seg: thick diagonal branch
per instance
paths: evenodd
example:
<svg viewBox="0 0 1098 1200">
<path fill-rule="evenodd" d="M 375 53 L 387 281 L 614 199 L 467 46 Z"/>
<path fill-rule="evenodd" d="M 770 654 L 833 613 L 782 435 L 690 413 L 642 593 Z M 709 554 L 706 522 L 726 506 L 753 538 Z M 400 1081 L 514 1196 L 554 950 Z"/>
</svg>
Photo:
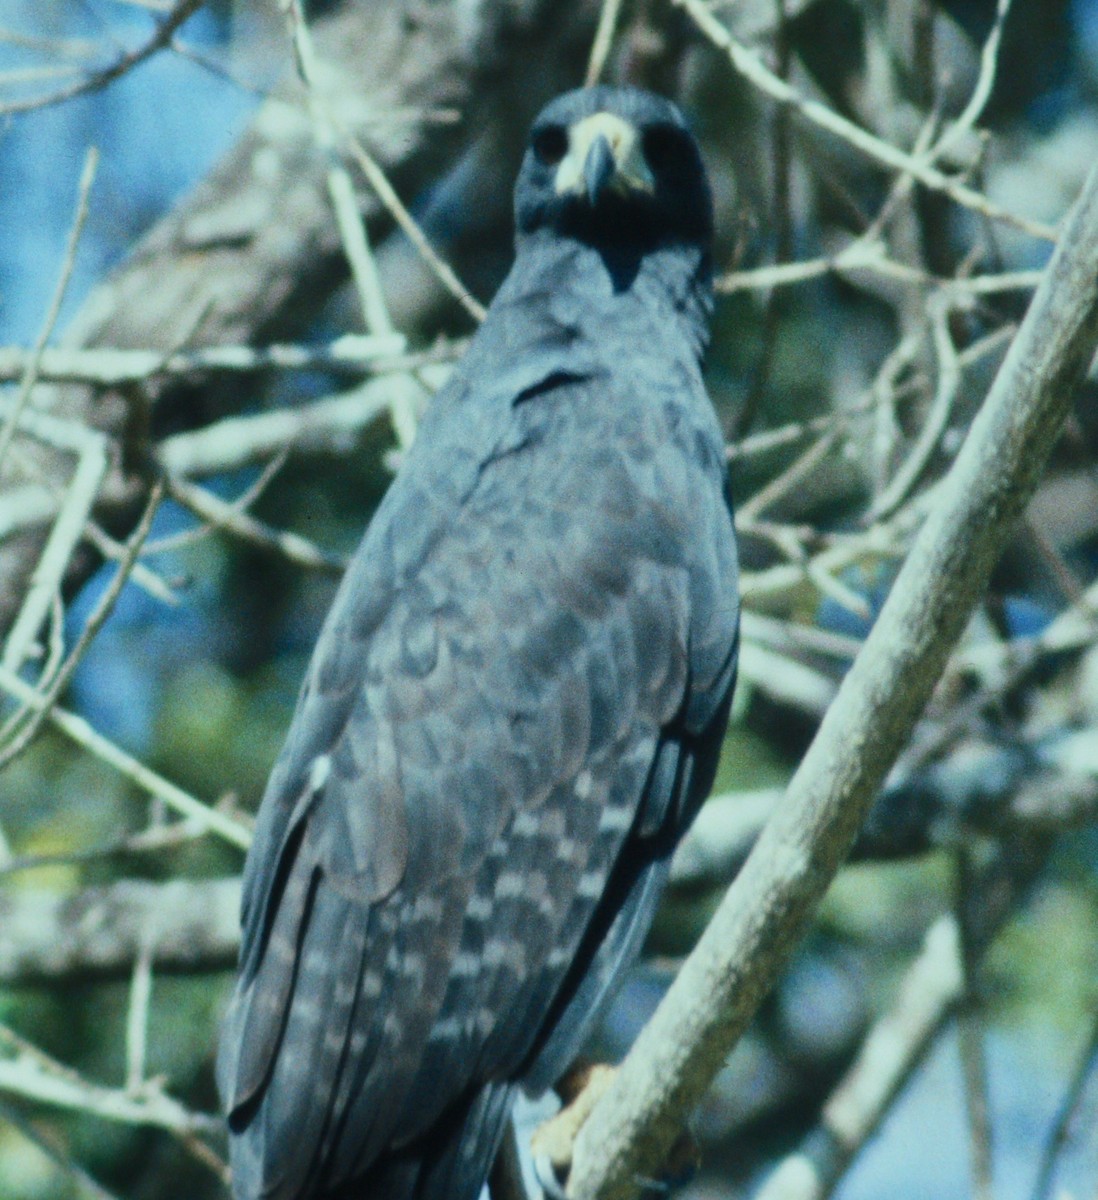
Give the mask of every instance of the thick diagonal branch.
<svg viewBox="0 0 1098 1200">
<path fill-rule="evenodd" d="M 583 1200 L 625 1200 L 637 1192 L 637 1178 L 656 1175 L 685 1117 L 702 1096 L 805 930 L 817 903 L 852 844 L 875 793 L 907 738 L 1037 482 L 1098 341 L 1098 169 L 1091 172 L 1022 326 L 870 636 L 838 693 L 781 804 L 703 936 L 578 1138 L 568 1193 Z"/>
</svg>

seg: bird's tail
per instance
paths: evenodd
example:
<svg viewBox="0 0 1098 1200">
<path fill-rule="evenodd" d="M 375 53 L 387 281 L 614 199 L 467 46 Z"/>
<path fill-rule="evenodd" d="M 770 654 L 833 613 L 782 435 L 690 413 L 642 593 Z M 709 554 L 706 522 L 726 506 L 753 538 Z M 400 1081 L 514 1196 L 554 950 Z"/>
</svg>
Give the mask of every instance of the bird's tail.
<svg viewBox="0 0 1098 1200">
<path fill-rule="evenodd" d="M 434 1129 L 428 1137 L 399 1151 L 386 1155 L 373 1166 L 365 1179 L 360 1179 L 327 1196 L 324 1200 L 477 1200 L 503 1139 L 515 1097 L 515 1085 L 507 1083 L 487 1084 L 455 1113 L 450 1128 Z"/>
</svg>

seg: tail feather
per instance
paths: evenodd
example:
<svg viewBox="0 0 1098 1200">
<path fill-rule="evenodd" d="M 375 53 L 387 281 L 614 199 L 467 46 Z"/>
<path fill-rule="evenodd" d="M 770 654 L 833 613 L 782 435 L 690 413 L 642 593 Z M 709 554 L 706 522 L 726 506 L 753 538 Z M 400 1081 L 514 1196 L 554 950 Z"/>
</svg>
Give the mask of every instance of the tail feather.
<svg viewBox="0 0 1098 1200">
<path fill-rule="evenodd" d="M 341 1069 L 356 980 L 361 969 L 366 933 L 361 907 L 326 888 L 318 886 L 302 939 L 299 958 L 310 967 L 296 981 L 276 1056 L 265 1087 L 252 1103 L 231 1115 L 234 1132 L 231 1149 L 235 1196 L 240 1200 L 294 1200 L 316 1194 L 317 1155 L 327 1123 L 331 1120 L 331 1101 Z M 254 985 L 263 988 L 262 968 Z"/>
<path fill-rule="evenodd" d="M 430 1137 L 384 1156 L 362 1177 L 325 1196 L 324 1200 L 447 1200 L 477 1200 L 503 1139 L 515 1098 L 516 1086 L 508 1083 L 494 1083 L 482 1088 L 454 1112 L 450 1126 L 434 1130 Z"/>
</svg>

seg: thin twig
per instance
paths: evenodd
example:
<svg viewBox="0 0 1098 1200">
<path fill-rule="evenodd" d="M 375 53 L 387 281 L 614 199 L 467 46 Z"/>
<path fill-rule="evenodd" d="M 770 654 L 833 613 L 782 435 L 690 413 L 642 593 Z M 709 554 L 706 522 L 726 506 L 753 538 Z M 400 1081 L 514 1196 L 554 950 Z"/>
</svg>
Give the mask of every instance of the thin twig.
<svg viewBox="0 0 1098 1200">
<path fill-rule="evenodd" d="M 447 262 L 439 255 L 404 204 L 375 159 L 348 129 L 341 127 L 348 145 L 367 181 L 428 266 L 447 290 L 477 322 L 483 321 L 487 310 L 470 293 Z"/>
<path fill-rule="evenodd" d="M 765 485 L 740 507 L 740 514 L 744 520 L 751 521 L 767 510 L 799 484 L 825 459 L 837 442 L 841 430 L 834 427 L 826 432 L 800 455 L 782 472 Z"/>
<path fill-rule="evenodd" d="M 779 263 L 757 268 L 731 271 L 717 278 L 715 285 L 717 292 L 724 295 L 796 285 L 830 275 L 866 271 L 916 286 L 935 285 L 950 293 L 960 296 L 992 295 L 1006 292 L 1032 290 L 1040 282 L 1041 270 L 1022 270 L 961 278 L 943 278 L 919 268 L 890 259 L 883 244 L 876 240 L 860 237 L 848 246 L 832 255 L 816 259 Z"/>
<path fill-rule="evenodd" d="M 0 71 L 0 88 L 18 87 L 27 83 L 45 80 L 70 79 L 74 76 L 83 74 L 82 68 L 74 64 L 68 65 L 53 65 L 29 67 Z"/>
<path fill-rule="evenodd" d="M 176 607 L 180 602 L 179 597 L 168 582 L 142 562 L 138 561 L 133 564 L 130 577 L 133 583 L 151 597 L 170 607 Z M 108 561 L 120 562 L 125 556 L 125 546 L 111 537 L 93 521 L 89 520 L 84 529 L 84 536 L 95 549 Z M 146 546 L 145 554 L 149 552 Z"/>
<path fill-rule="evenodd" d="M 773 256 L 777 263 L 783 263 L 791 257 L 793 223 L 790 209 L 791 169 L 791 125 L 789 108 L 777 105 L 771 124 L 773 205 L 775 232 Z M 754 426 L 759 406 L 769 384 L 777 350 L 781 311 L 781 297 L 778 289 L 769 289 L 765 296 L 761 333 L 762 347 L 756 362 L 752 381 L 742 406 L 736 414 L 729 433 L 732 438 L 740 437 Z M 776 73 L 779 78 L 788 81 L 792 58 L 792 48 L 789 33 L 786 0 L 773 0 L 776 17 L 774 40 L 776 51 Z"/>
<path fill-rule="evenodd" d="M 131 1094 L 139 1094 L 144 1084 L 149 1014 L 152 991 L 153 941 L 146 929 L 146 936 L 142 938 L 131 976 L 125 1040 L 126 1070 L 125 1090 Z"/>
<path fill-rule="evenodd" d="M 290 452 L 288 446 L 276 454 L 264 465 L 256 478 L 236 497 L 229 504 L 234 511 L 243 512 L 251 508 L 266 492 L 272 482 L 285 465 Z M 202 525 L 168 534 L 146 544 L 145 553 L 151 556 L 188 546 L 216 531 L 218 526 L 208 522 Z"/>
<path fill-rule="evenodd" d="M 107 1119 L 130 1124 L 156 1126 L 176 1133 L 211 1134 L 220 1131 L 220 1118 L 191 1111 L 152 1084 L 147 1084 L 138 1096 L 92 1083 L 45 1054 L 8 1027 L 0 1025 L 0 1042 L 4 1042 L 15 1057 L 0 1060 L 0 1090 L 59 1107 L 84 1112 Z"/>
<path fill-rule="evenodd" d="M 62 865 L 92 863 L 115 857 L 133 856 L 173 849 L 186 845 L 207 833 L 206 826 L 194 818 L 187 818 L 163 825 L 151 827 L 136 834 L 119 837 L 104 844 L 61 851 L 13 856 L 9 861 L 0 864 L 0 878 L 19 872 L 32 871 Z"/>
<path fill-rule="evenodd" d="M 1098 583 L 1093 583 L 1076 604 L 1066 609 L 1045 629 L 1034 638 L 1016 638 L 993 648 L 990 665 L 986 653 L 982 655 L 982 668 L 993 680 L 954 706 L 947 717 L 904 756 L 904 765 L 909 771 L 923 766 L 940 756 L 978 721 L 989 706 L 997 705 L 1051 654 L 1091 644 L 1098 635 Z M 970 651 L 956 655 L 956 670 L 972 670 L 975 655 Z"/>
<path fill-rule="evenodd" d="M 0 1060 L 0 1090 L 61 1108 L 72 1109 L 110 1120 L 129 1124 L 155 1126 L 177 1133 L 194 1133 L 211 1134 L 220 1131 L 221 1121 L 217 1117 L 191 1112 L 163 1093 L 149 1088 L 139 1098 L 122 1091 L 102 1087 L 83 1080 L 74 1081 L 44 1069 L 23 1057 L 12 1060 Z"/>
<path fill-rule="evenodd" d="M 995 17 L 992 26 L 981 50 L 979 75 L 972 93 L 963 111 L 935 144 L 930 152 L 930 157 L 935 160 L 940 159 L 963 137 L 972 130 L 982 114 L 993 90 L 999 61 L 999 52 L 1004 26 L 1011 8 L 1012 0 L 998 0 Z"/>
<path fill-rule="evenodd" d="M 11 735 L 11 740 L 0 748 L 0 771 L 21 753 L 35 736 L 59 695 L 67 684 L 95 638 L 110 615 L 137 559 L 163 495 L 163 484 L 158 480 L 153 487 L 141 518 L 127 544 L 126 552 L 111 581 L 96 605 L 67 659 L 59 668 L 44 690 L 36 692 L 36 702 L 23 706 L 27 718 L 21 730 Z"/>
<path fill-rule="evenodd" d="M 393 375 L 371 381 L 345 392 L 298 407 L 227 419 L 188 433 L 173 435 L 160 443 L 155 452 L 163 469 L 173 478 L 215 475 L 266 462 L 289 449 L 296 454 L 342 454 L 361 437 L 364 431 L 391 411 L 394 388 L 405 392 L 408 404 L 418 403 L 445 382 L 457 351 L 453 343 L 436 350 L 404 357 Z M 46 524 L 63 505 L 50 481 L 44 478 L 39 484 L 0 495 L 0 538 L 24 527 Z M 62 428 L 72 430 L 63 448 L 85 441 L 91 450 L 105 446 L 101 435 L 71 422 L 63 422 L 33 410 L 24 414 L 21 424 L 27 429 L 31 420 L 43 439 L 57 446 Z M 134 581 L 155 597 L 169 604 L 177 602 L 169 587 L 140 562 L 134 568 Z M 93 522 L 85 520 L 81 533 L 106 557 L 117 559 L 122 555 L 118 544 Z M 67 503 L 76 510 L 84 493 L 68 495 Z M 75 524 L 64 527 L 78 537 L 81 531 Z"/>
<path fill-rule="evenodd" d="M 1023 524 L 1042 560 L 1047 565 L 1061 592 L 1068 602 L 1074 605 L 1080 604 L 1085 594 L 1085 586 L 1067 560 L 1065 556 L 1052 540 L 1047 532 L 1031 518 L 1027 517 Z"/>
<path fill-rule="evenodd" d="M 97 431 L 28 409 L 16 418 L 21 430 L 59 449 L 78 455 L 77 466 L 69 483 L 17 616 L 8 634 L 1 661 L 7 670 L 18 670 L 25 660 L 56 596 L 60 594 L 62 579 L 73 552 L 82 537 L 97 495 L 108 470 L 109 458 L 106 436 Z"/>
<path fill-rule="evenodd" d="M 5 27 L 0 27 L 0 45 L 6 44 L 46 55 L 68 57 L 90 60 L 101 54 L 101 44 L 94 39 L 42 37 Z"/>
<path fill-rule="evenodd" d="M 925 516 L 933 497 L 925 492 L 903 508 L 890 520 L 877 523 L 858 535 L 835 535 L 826 549 L 802 562 L 780 564 L 757 571 L 744 571 L 740 580 L 741 598 L 747 603 L 757 603 L 768 597 L 794 590 L 814 575 L 834 577 L 853 565 L 879 559 L 895 559 L 903 556 L 909 546 L 913 533 Z"/>
<path fill-rule="evenodd" d="M 127 777 L 149 794 L 162 800 L 170 808 L 183 815 L 200 821 L 204 828 L 245 851 L 251 843 L 251 833 L 246 827 L 190 795 L 143 764 L 93 729 L 84 719 L 54 704 L 48 711 L 48 719 L 68 737 Z M 35 707 L 45 707 L 42 697 L 30 685 L 9 669 L 0 666 L 0 687 L 17 700 Z"/>
<path fill-rule="evenodd" d="M 622 0 L 602 0 L 599 19 L 592 45 L 584 81 L 584 87 L 591 87 L 597 84 L 602 75 L 613 41 L 622 5 Z"/>
<path fill-rule="evenodd" d="M 355 198 L 352 180 L 340 157 L 336 135 L 343 127 L 318 89 L 316 52 L 299 0 L 280 0 L 289 22 L 299 73 L 306 88 L 317 142 L 328 158 L 328 183 L 343 242 L 360 295 L 367 326 L 374 333 L 391 333 L 394 329 L 380 283 L 380 278 Z M 477 320 L 483 319 L 485 309 L 470 295 L 450 267 L 435 252 L 391 185 L 380 166 L 352 135 L 348 134 L 352 151 L 371 186 L 439 279 Z M 400 452 L 405 454 L 414 439 L 418 419 L 409 387 L 392 387 L 389 409 Z"/>
<path fill-rule="evenodd" d="M 773 451 L 827 430 L 836 424 L 847 424 L 869 411 L 876 402 L 875 389 L 871 388 L 864 396 L 839 410 L 823 416 L 788 424 L 753 435 L 728 446 L 726 452 L 730 462 Z M 1002 348 L 1014 335 L 1016 328 L 1012 325 L 1005 325 L 973 343 L 958 355 L 958 360 L 963 369 L 973 366 Z M 899 387 L 896 393 L 898 398 L 904 393 L 904 387 Z"/>
<path fill-rule="evenodd" d="M 991 1119 L 983 1023 L 979 1006 L 976 977 L 979 958 L 968 916 L 972 905 L 978 902 L 978 879 L 968 846 L 962 843 L 957 850 L 956 890 L 955 909 L 957 913 L 964 986 L 963 1000 L 958 1012 L 957 1031 L 962 1071 L 974 1200 L 994 1200 Z"/>
<path fill-rule="evenodd" d="M 276 529 L 257 519 L 237 504 L 225 501 L 210 491 L 181 479 L 168 479 L 168 488 L 172 498 L 209 523 L 210 528 L 226 531 L 252 544 L 279 554 L 297 565 L 335 575 L 341 575 L 346 566 L 345 558 L 322 549 L 307 539 L 293 532 Z"/>
<path fill-rule="evenodd" d="M 78 187 L 78 198 L 74 218 L 68 234 L 61 270 L 43 323 L 35 343 L 25 363 L 19 388 L 14 402 L 8 409 L 0 434 L 0 467 L 1 471 L 17 430 L 20 417 L 29 401 L 31 393 L 39 376 L 39 367 L 46 345 L 53 333 L 71 277 L 80 240 L 88 214 L 88 203 L 98 164 L 98 150 L 92 147 L 87 151 Z"/>
<path fill-rule="evenodd" d="M 863 235 L 836 253 L 825 257 L 797 262 L 780 262 L 759 268 L 731 271 L 717 278 L 714 286 L 719 294 L 726 294 L 790 286 L 846 271 L 867 270 L 921 285 L 932 280 L 923 270 L 888 259 L 886 247 L 878 240 Z"/>
<path fill-rule="evenodd" d="M 158 24 L 154 33 L 143 45 L 134 50 L 121 54 L 115 62 L 68 87 L 46 95 L 0 104 L 0 116 L 8 116 L 50 107 L 103 88 L 158 52 L 169 47 L 175 32 L 201 7 L 205 0 L 180 0 L 173 11 Z"/>
<path fill-rule="evenodd" d="M 64 608 L 60 595 L 54 595 L 49 620 L 49 647 L 45 662 L 36 682 L 37 689 L 42 695 L 46 692 L 62 667 L 64 656 Z M 4 745 L 8 739 L 25 722 L 29 709 L 22 705 L 0 728 L 0 746 Z M 0 768 L 4 764 L 0 759 Z"/>
<path fill-rule="evenodd" d="M 894 1005 L 871 1027 L 853 1063 L 824 1106 L 818 1127 L 808 1134 L 799 1150 L 781 1162 L 754 1200 L 827 1200 L 840 1185 L 849 1167 L 869 1141 L 965 996 L 965 973 L 963 937 L 957 917 L 949 913 L 939 918 L 928 931 L 920 955 L 905 971 Z M 989 864 L 977 885 L 983 890 L 978 925 L 973 928 L 968 949 L 982 956 L 1041 870 L 1053 843 L 1046 828 L 1044 832 L 1016 831 L 1025 850 L 1004 872 L 1004 860 Z"/>
<path fill-rule="evenodd" d="M 798 1152 L 783 1160 L 756 1195 L 754 1200 L 821 1200 L 830 1195 L 842 1172 L 873 1133 L 963 994 L 963 978 L 958 927 L 951 916 L 941 917 L 926 934 L 921 953 L 905 973 L 897 998 L 890 1010 L 872 1026 L 853 1063 L 827 1101 L 821 1114 L 820 1129 L 835 1152 L 815 1156 L 811 1149 Z"/>
<path fill-rule="evenodd" d="M 938 382 L 934 398 L 919 436 L 908 457 L 874 502 L 866 516 L 868 522 L 892 515 L 905 500 L 923 472 L 946 429 L 962 379 L 960 361 L 949 330 L 949 312 L 944 304 L 931 302 L 928 306 L 938 369 Z"/>
<path fill-rule="evenodd" d="M 279 0 L 286 15 L 299 75 L 305 87 L 317 145 L 325 155 L 327 167 L 326 179 L 342 241 L 359 297 L 366 326 L 374 334 L 392 334 L 394 328 L 381 285 L 379 274 L 356 199 L 352 180 L 339 154 L 336 123 L 317 85 L 317 58 L 311 35 L 299 0 Z M 394 428 L 400 448 L 406 450 L 414 439 L 416 423 L 414 409 L 397 390 L 390 408 Z"/>
<path fill-rule="evenodd" d="M 1042 240 L 1056 241 L 1056 230 L 1046 224 L 1018 216 L 989 201 L 984 195 L 945 175 L 922 158 L 916 158 L 869 133 L 818 101 L 807 99 L 766 67 L 759 57 L 736 40 L 725 26 L 718 21 L 704 0 L 674 0 L 686 9 L 701 31 L 719 48 L 726 52 L 734 68 L 773 100 L 788 106 L 808 121 L 838 137 L 873 160 L 890 169 L 908 174 L 928 188 L 944 193 L 957 203 L 992 220 L 1000 221 Z"/>
</svg>

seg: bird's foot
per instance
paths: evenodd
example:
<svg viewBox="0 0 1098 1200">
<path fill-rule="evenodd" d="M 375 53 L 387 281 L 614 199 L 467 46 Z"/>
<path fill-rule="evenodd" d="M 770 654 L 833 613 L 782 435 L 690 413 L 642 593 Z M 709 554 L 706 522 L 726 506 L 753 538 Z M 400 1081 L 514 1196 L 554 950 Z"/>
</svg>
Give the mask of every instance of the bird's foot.
<svg viewBox="0 0 1098 1200">
<path fill-rule="evenodd" d="M 567 1200 L 567 1181 L 572 1162 L 575 1140 L 595 1105 L 607 1089 L 617 1069 L 605 1064 L 583 1064 L 572 1069 L 555 1087 L 562 1100 L 562 1109 L 535 1130 L 531 1138 L 531 1148 L 535 1173 L 547 1200 Z M 638 1180 L 643 1196 L 666 1197 L 672 1188 L 688 1181 L 696 1172 L 699 1160 L 698 1147 L 689 1132 L 684 1131 L 675 1141 L 659 1178 Z"/>
<path fill-rule="evenodd" d="M 537 1128 L 531 1138 L 531 1149 L 538 1181 L 548 1200 L 566 1200 L 566 1184 L 571 1164 L 575 1139 L 598 1099 L 602 1096 L 614 1076 L 616 1068 L 605 1064 L 584 1063 L 573 1067 L 555 1087 L 563 1105 L 560 1111 Z"/>
</svg>

